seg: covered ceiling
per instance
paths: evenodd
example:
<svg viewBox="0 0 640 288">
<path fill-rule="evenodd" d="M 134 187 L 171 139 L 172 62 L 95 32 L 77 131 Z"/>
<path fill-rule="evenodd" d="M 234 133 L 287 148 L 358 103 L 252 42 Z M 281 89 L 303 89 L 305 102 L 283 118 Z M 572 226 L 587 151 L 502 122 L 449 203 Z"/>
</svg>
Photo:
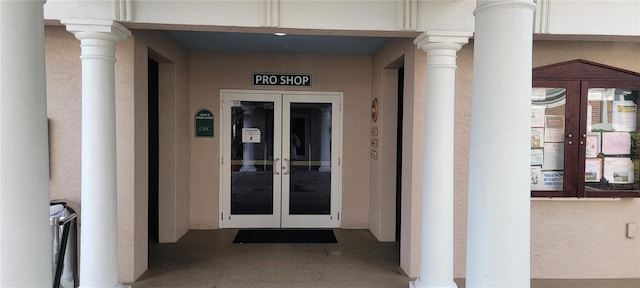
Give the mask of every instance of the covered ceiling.
<svg viewBox="0 0 640 288">
<path fill-rule="evenodd" d="M 215 52 L 256 53 L 305 54 L 363 55 L 372 55 L 390 38 L 384 37 L 309 35 L 296 35 L 288 34 L 280 37 L 274 34 L 204 31 L 168 31 L 169 35 L 188 49 L 192 51 Z"/>
</svg>

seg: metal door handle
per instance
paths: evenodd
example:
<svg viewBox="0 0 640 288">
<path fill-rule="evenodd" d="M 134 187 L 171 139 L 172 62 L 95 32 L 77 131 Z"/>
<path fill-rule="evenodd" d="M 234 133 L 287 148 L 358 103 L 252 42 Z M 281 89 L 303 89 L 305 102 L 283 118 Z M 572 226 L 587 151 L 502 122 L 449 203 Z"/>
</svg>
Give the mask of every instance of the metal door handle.
<svg viewBox="0 0 640 288">
<path fill-rule="evenodd" d="M 289 160 L 288 158 L 284 158 L 283 160 L 283 167 L 282 165 L 283 175 L 288 175 L 287 169 L 288 163 L 289 165 Z M 284 163 L 285 162 L 287 162 L 287 164 Z"/>
<path fill-rule="evenodd" d="M 278 168 L 278 163 L 280 160 L 280 158 L 276 158 L 274 161 L 274 173 L 275 175 L 279 175 L 281 173 L 277 170 Z"/>
</svg>

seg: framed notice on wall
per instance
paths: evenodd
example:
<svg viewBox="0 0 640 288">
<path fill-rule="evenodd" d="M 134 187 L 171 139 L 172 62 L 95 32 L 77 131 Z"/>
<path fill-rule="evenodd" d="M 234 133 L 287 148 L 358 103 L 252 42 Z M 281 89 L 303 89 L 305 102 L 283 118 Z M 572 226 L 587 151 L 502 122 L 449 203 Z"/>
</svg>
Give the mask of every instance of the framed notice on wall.
<svg viewBox="0 0 640 288">
<path fill-rule="evenodd" d="M 213 113 L 205 109 L 201 109 L 196 113 L 194 122 L 195 126 L 195 137 L 214 137 L 214 118 Z"/>
<path fill-rule="evenodd" d="M 545 133 L 544 142 L 564 142 L 564 116 L 560 115 L 545 115 Z"/>
<path fill-rule="evenodd" d="M 589 158 L 593 158 L 597 157 L 600 152 L 600 134 L 598 133 L 594 133 L 590 134 L 586 134 L 586 157 Z"/>
<path fill-rule="evenodd" d="M 586 159 L 585 164 L 585 182 L 600 182 L 600 181 L 602 177 L 602 158 L 595 158 L 591 159 Z"/>
<path fill-rule="evenodd" d="M 531 128 L 531 148 L 542 148 L 544 144 L 544 128 Z"/>
<path fill-rule="evenodd" d="M 630 134 L 626 132 L 602 132 L 602 146 L 601 150 L 603 154 L 608 155 L 625 155 L 630 154 L 631 141 Z"/>
<path fill-rule="evenodd" d="M 604 176 L 609 183 L 623 184 L 632 183 L 634 182 L 634 170 L 632 162 L 630 158 L 604 158 L 603 170 Z"/>
</svg>

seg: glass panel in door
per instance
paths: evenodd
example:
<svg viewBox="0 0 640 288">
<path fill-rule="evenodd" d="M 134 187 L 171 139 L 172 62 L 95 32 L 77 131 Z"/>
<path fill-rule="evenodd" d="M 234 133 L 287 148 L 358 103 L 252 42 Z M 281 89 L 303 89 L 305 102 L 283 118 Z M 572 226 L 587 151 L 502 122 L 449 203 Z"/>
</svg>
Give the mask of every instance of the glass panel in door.
<svg viewBox="0 0 640 288">
<path fill-rule="evenodd" d="M 289 129 L 291 140 L 289 152 L 290 159 L 289 196 L 289 215 L 330 215 L 331 201 L 331 119 L 332 110 L 331 103 L 290 103 L 291 112 L 290 116 L 291 122 Z"/>
<path fill-rule="evenodd" d="M 532 95 L 531 138 L 531 190 L 538 191 L 563 191 L 564 179 L 564 149 L 567 88 L 533 88 Z"/>
<path fill-rule="evenodd" d="M 231 158 L 232 162 L 231 171 L 231 215 L 256 215 L 273 214 L 274 177 L 273 162 L 273 135 L 274 125 L 273 102 L 259 102 L 241 101 L 237 106 L 231 108 Z"/>
<path fill-rule="evenodd" d="M 586 134 L 584 139 L 585 147 L 585 187 L 586 191 L 601 190 L 636 190 L 640 185 L 638 170 L 634 168 L 640 155 L 638 144 L 639 135 L 637 131 L 638 117 L 638 111 L 637 107 L 640 91 L 629 89 L 605 88 L 589 88 L 588 93 Z"/>
<path fill-rule="evenodd" d="M 280 195 L 281 191 L 280 160 L 281 142 L 280 117 L 281 95 L 245 95 L 236 93 L 222 96 L 223 106 L 223 126 L 224 140 L 222 167 L 223 210 L 222 219 L 223 227 L 280 227 Z"/>
<path fill-rule="evenodd" d="M 285 158 L 283 164 L 287 169 L 283 168 L 283 227 L 338 227 L 338 203 L 337 199 L 338 183 L 337 149 L 339 125 L 338 97 L 299 95 L 285 95 L 283 103 L 283 154 Z"/>
</svg>

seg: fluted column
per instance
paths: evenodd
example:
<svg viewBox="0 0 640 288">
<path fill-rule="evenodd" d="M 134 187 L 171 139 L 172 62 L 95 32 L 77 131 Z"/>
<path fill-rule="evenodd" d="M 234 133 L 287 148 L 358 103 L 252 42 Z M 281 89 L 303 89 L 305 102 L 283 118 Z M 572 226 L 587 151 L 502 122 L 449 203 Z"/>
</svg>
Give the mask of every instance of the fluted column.
<svg viewBox="0 0 640 288">
<path fill-rule="evenodd" d="M 476 18 L 474 44 L 473 87 L 469 170 L 466 287 L 530 287 L 530 131 L 533 13 L 536 7 L 532 0 L 479 0 L 474 14 Z"/>
<path fill-rule="evenodd" d="M 319 172 L 331 172 L 331 116 L 332 111 L 330 107 L 322 107 L 321 110 L 321 136 L 320 155 L 321 165 L 319 168 Z"/>
<path fill-rule="evenodd" d="M 130 31 L 116 22 L 104 20 L 66 20 L 61 22 L 67 26 L 67 30 L 75 35 L 81 42 L 82 78 L 82 116 L 81 219 L 81 242 L 80 287 L 119 287 L 123 285 L 118 282 L 117 233 L 116 146 L 115 96 L 115 44 L 131 35 Z"/>
<path fill-rule="evenodd" d="M 258 171 L 254 165 L 255 158 L 254 143 L 243 143 L 243 165 L 240 169 L 240 171 L 245 172 L 253 172 Z M 243 118 L 243 128 L 254 128 L 253 119 L 255 111 L 255 107 L 249 106 L 243 106 L 244 115 Z"/>
<path fill-rule="evenodd" d="M 414 42 L 427 53 L 425 106 L 423 175 L 422 202 L 421 235 L 420 277 L 411 283 L 410 287 L 423 288 L 452 288 L 457 287 L 453 280 L 453 204 L 454 128 L 456 55 L 463 45 L 467 43 L 471 33 L 467 32 L 439 32 L 427 31 Z"/>
<path fill-rule="evenodd" d="M 0 1 L 0 207 L 0 287 L 52 287 L 52 257 L 51 234 L 49 224 L 49 173 L 44 44 L 43 1 Z"/>
</svg>

